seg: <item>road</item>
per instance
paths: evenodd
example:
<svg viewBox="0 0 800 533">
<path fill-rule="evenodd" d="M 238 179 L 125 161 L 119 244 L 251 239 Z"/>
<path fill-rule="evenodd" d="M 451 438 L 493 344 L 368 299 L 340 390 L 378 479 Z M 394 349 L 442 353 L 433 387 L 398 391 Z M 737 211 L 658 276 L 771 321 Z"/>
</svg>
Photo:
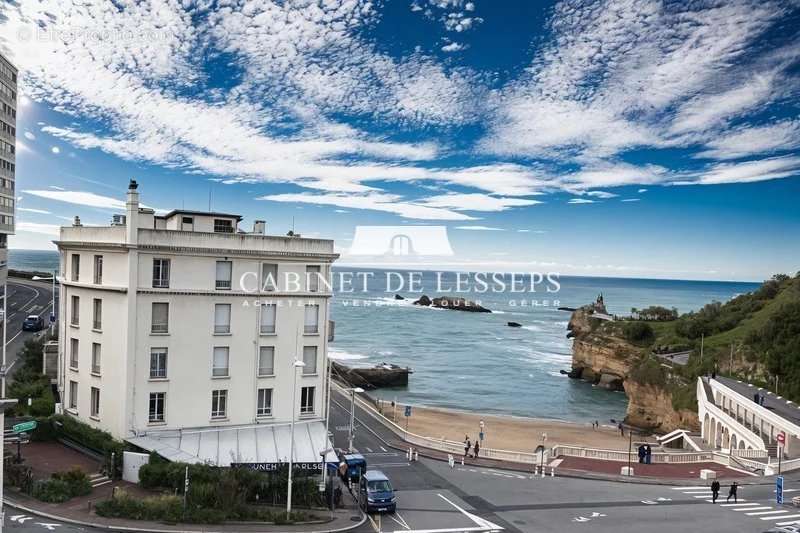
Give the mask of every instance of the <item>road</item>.
<svg viewBox="0 0 800 533">
<path fill-rule="evenodd" d="M 447 463 L 423 458 L 416 462 L 409 462 L 404 454 L 387 446 L 388 432 L 357 407 L 355 448 L 367 458 L 368 468 L 383 470 L 397 489 L 398 510 L 395 516 L 385 515 L 363 527 L 360 532 L 390 531 L 401 532 L 421 531 L 442 533 L 480 529 L 482 520 L 512 532 L 607 532 L 632 531 L 641 532 L 704 531 L 711 532 L 734 531 L 744 533 L 764 531 L 775 525 L 800 520 L 800 510 L 775 504 L 774 486 L 768 485 L 747 485 L 739 488 L 739 504 L 722 502 L 713 505 L 707 484 L 692 481 L 681 487 L 556 477 L 536 478 L 531 473 L 503 471 L 457 464 L 452 470 Z M 347 447 L 350 400 L 334 393 L 331 427 L 336 447 Z M 786 477 L 787 499 L 800 494 L 800 474 Z M 722 501 L 727 494 L 727 485 L 723 485 Z M 753 478 L 756 484 L 764 479 Z"/>
<path fill-rule="evenodd" d="M 7 340 L 7 367 L 9 376 L 13 376 L 16 369 L 17 354 L 27 340 L 38 334 L 33 332 L 22 332 L 22 323 L 25 317 L 31 314 L 41 315 L 48 324 L 52 300 L 52 284 L 48 282 L 37 282 L 15 278 L 9 278 L 7 285 L 8 295 L 7 311 L 8 315 L 7 325 L 8 329 Z"/>
</svg>

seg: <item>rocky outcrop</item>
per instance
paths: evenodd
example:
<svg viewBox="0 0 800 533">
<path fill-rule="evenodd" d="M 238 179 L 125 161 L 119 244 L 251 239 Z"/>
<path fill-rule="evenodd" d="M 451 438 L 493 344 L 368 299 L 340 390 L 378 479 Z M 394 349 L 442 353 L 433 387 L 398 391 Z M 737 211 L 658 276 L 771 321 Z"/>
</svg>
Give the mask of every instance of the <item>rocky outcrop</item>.
<svg viewBox="0 0 800 533">
<path fill-rule="evenodd" d="M 404 368 L 397 365 L 389 364 L 383 364 L 370 367 L 349 367 L 335 361 L 331 361 L 331 367 L 333 375 L 350 386 L 361 387 L 367 390 L 371 390 L 376 388 L 393 387 L 406 387 L 408 384 L 408 375 L 414 372 L 409 368 Z"/>
<path fill-rule="evenodd" d="M 470 312 L 487 313 L 492 313 L 489 309 L 484 307 L 477 303 L 462 297 L 438 297 L 431 299 L 426 295 L 422 295 L 417 301 L 413 302 L 416 305 L 430 306 L 443 309 L 447 309 Z"/>
<path fill-rule="evenodd" d="M 397 300 L 405 300 L 405 299 L 402 295 L 398 294 L 395 294 L 394 299 Z"/>
<path fill-rule="evenodd" d="M 678 410 L 673 409 L 672 395 L 668 390 L 653 385 L 641 384 L 632 380 L 626 380 L 624 384 L 625 391 L 629 401 L 626 414 L 626 422 L 637 427 L 666 432 L 676 429 L 696 430 L 701 426 L 696 412 L 684 409 Z"/>
<path fill-rule="evenodd" d="M 520 328 L 521 326 L 521 324 L 517 322 L 510 321 L 506 323 L 509 327 Z"/>
<path fill-rule="evenodd" d="M 616 329 L 591 316 L 599 311 L 596 303 L 577 309 L 572 315 L 568 325 L 569 333 L 573 339 L 572 369 L 566 374 L 571 378 L 580 379 L 611 390 L 624 391 L 629 399 L 625 422 L 629 424 L 646 429 L 667 432 L 678 428 L 693 429 L 699 427 L 696 413 L 685 410 L 676 411 L 673 406 L 670 389 L 650 384 L 639 383 L 630 377 L 633 371 L 646 355 L 646 349 L 631 343 L 615 333 Z"/>
</svg>

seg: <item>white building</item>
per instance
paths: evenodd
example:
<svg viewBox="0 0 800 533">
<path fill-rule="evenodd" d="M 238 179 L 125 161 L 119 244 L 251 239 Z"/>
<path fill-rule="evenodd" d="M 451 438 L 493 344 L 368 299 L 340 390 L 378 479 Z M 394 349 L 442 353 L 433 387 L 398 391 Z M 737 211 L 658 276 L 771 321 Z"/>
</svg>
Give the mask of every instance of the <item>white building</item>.
<svg viewBox="0 0 800 533">
<path fill-rule="evenodd" d="M 298 422 L 295 461 L 319 461 L 320 451 L 328 448 L 325 432 L 327 350 L 331 263 L 337 258 L 330 240 L 264 235 L 265 223 L 257 220 L 251 233 L 239 231 L 240 215 L 175 210 L 161 217 L 140 206 L 136 182 L 132 182 L 127 194 L 126 214 L 107 227 L 70 226 L 61 228 L 59 246 L 62 276 L 60 306 L 60 385 L 63 411 L 95 427 L 170 458 L 192 462 L 235 463 L 272 463 L 288 460 L 288 424 L 294 416 Z M 295 368 L 295 360 L 302 360 L 306 366 Z"/>
<path fill-rule="evenodd" d="M 14 216 L 15 210 L 15 168 L 17 77 L 17 69 L 0 53 L 0 298 L 4 298 L 5 285 L 7 277 L 8 241 L 8 236 L 14 234 L 15 228 Z"/>
</svg>

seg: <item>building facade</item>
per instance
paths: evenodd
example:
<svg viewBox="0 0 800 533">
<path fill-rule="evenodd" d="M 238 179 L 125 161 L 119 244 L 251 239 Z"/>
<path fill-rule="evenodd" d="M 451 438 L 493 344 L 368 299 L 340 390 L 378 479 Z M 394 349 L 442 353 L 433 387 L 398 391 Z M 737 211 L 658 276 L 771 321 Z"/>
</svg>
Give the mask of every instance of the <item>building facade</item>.
<svg viewBox="0 0 800 533">
<path fill-rule="evenodd" d="M 84 227 L 77 218 L 74 226 L 62 228 L 57 243 L 61 259 L 60 338 L 60 386 L 63 411 L 120 439 L 181 434 L 192 430 L 220 431 L 290 423 L 322 421 L 326 415 L 326 383 L 331 264 L 336 258 L 331 240 L 265 235 L 265 223 L 256 220 L 251 233 L 240 231 L 238 215 L 177 210 L 162 216 L 140 206 L 136 182 L 127 191 L 126 216 L 116 216 L 109 227 Z M 306 364 L 296 368 L 295 360 Z"/>
<path fill-rule="evenodd" d="M 0 291 L 4 291 L 7 277 L 8 243 L 8 236 L 14 234 L 15 228 L 15 161 L 17 90 L 17 82 L 18 72 L 15 66 L 4 56 L 0 53 Z"/>
</svg>

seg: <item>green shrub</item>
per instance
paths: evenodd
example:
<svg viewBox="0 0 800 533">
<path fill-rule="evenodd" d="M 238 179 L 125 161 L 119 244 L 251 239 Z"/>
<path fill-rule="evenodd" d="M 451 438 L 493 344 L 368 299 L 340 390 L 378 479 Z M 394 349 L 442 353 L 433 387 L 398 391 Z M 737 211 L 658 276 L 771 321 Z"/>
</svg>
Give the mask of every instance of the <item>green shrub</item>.
<svg viewBox="0 0 800 533">
<path fill-rule="evenodd" d="M 37 417 L 44 417 L 52 415 L 55 409 L 55 403 L 51 396 L 50 398 L 41 397 L 33 399 L 32 403 L 29 409 L 30 415 Z"/>
<path fill-rule="evenodd" d="M 92 489 L 91 484 L 86 474 L 78 467 L 66 472 L 54 473 L 49 480 L 41 480 L 34 482 L 31 488 L 31 495 L 39 500 L 51 503 L 61 503 L 66 501 L 73 497 L 89 495 Z"/>
<path fill-rule="evenodd" d="M 53 479 L 61 480 L 67 483 L 69 487 L 70 493 L 73 497 L 78 496 L 82 496 L 90 494 L 92 489 L 90 481 L 86 473 L 77 467 L 65 472 L 55 473 L 52 476 Z"/>
<path fill-rule="evenodd" d="M 623 332 L 624 336 L 628 341 L 636 343 L 648 343 L 653 341 L 655 337 L 654 331 L 650 325 L 643 322 L 626 322 L 623 327 Z"/>
<path fill-rule="evenodd" d="M 629 377 L 634 381 L 646 385 L 660 386 L 662 387 L 666 385 L 667 377 L 660 363 L 654 359 L 650 358 L 646 358 L 640 362 L 637 366 L 633 368 Z"/>
</svg>

